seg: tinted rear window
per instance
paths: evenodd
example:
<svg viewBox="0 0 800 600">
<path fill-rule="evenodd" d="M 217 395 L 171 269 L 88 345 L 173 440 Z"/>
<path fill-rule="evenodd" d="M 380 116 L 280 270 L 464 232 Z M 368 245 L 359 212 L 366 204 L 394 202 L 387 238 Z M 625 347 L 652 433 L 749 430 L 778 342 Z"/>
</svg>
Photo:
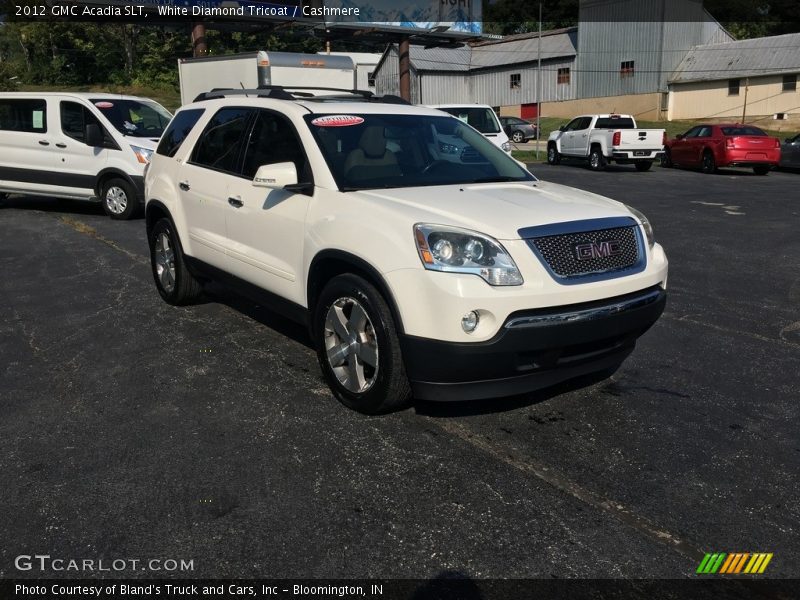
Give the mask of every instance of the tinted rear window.
<svg viewBox="0 0 800 600">
<path fill-rule="evenodd" d="M 43 133 L 47 131 L 46 114 L 46 100 L 32 99 L 1 99 L 0 104 L 0 130 L 9 131 Z"/>
<path fill-rule="evenodd" d="M 723 135 L 728 136 L 765 136 L 768 134 L 756 127 L 748 126 L 740 126 L 738 127 L 723 127 L 721 128 Z"/>
<path fill-rule="evenodd" d="M 178 113 L 171 121 L 167 129 L 164 133 L 157 148 L 157 153 L 163 155 L 171 157 L 176 153 L 203 113 L 205 109 L 189 109 Z"/>
<path fill-rule="evenodd" d="M 598 129 L 634 129 L 634 121 L 629 118 L 601 118 L 596 121 L 595 128 Z"/>
</svg>

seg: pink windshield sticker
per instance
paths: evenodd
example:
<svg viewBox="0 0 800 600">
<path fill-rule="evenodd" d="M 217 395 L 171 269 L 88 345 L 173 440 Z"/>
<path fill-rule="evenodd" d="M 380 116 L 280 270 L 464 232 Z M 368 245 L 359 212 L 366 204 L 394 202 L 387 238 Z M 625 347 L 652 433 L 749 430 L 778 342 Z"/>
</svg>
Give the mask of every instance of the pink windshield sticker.
<svg viewBox="0 0 800 600">
<path fill-rule="evenodd" d="M 358 125 L 365 121 L 362 117 L 351 115 L 328 115 L 313 119 L 310 124 L 321 127 L 337 127 Z"/>
<path fill-rule="evenodd" d="M 111 102 L 104 101 L 100 101 L 95 103 L 95 106 L 101 109 L 106 109 L 113 108 L 114 104 Z"/>
</svg>

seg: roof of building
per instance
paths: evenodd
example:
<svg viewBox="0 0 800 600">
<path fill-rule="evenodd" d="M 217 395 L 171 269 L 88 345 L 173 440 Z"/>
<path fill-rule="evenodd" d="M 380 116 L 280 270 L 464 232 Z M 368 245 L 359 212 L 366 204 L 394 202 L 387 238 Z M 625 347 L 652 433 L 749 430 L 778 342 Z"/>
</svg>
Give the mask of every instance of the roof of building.
<svg viewBox="0 0 800 600">
<path fill-rule="evenodd" d="M 480 69 L 498 67 L 536 61 L 538 57 L 539 45 L 539 33 L 535 32 L 508 36 L 498 40 L 483 41 L 472 45 L 457 48 L 410 46 L 410 60 L 414 68 L 419 71 L 435 71 L 464 72 Z M 577 27 L 541 32 L 541 56 L 543 60 L 576 56 Z"/>
<path fill-rule="evenodd" d="M 668 81 L 672 83 L 683 83 L 697 81 L 706 81 L 745 77 L 751 77 L 785 73 L 800 72 L 800 32 L 784 35 L 696 46 L 690 50 Z"/>
</svg>

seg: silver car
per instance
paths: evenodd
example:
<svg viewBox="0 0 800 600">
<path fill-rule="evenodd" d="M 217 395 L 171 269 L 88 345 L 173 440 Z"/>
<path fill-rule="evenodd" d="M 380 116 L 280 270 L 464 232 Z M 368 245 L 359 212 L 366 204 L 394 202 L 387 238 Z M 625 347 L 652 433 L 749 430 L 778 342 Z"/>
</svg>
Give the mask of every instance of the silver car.
<svg viewBox="0 0 800 600">
<path fill-rule="evenodd" d="M 781 146 L 781 156 L 779 166 L 786 168 L 800 168 L 800 134 L 798 134 L 793 137 L 786 138 Z"/>
</svg>

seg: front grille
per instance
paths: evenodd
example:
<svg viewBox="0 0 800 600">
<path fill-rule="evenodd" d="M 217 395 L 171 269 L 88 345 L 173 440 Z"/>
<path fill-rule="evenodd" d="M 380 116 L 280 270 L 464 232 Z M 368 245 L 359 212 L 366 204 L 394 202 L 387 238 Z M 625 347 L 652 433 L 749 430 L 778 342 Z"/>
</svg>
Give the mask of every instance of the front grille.
<svg viewBox="0 0 800 600">
<path fill-rule="evenodd" d="M 636 226 L 621 227 L 544 236 L 531 238 L 528 242 L 554 275 L 560 278 L 575 278 L 598 274 L 602 274 L 631 269 L 640 264 L 641 259 Z"/>
</svg>

